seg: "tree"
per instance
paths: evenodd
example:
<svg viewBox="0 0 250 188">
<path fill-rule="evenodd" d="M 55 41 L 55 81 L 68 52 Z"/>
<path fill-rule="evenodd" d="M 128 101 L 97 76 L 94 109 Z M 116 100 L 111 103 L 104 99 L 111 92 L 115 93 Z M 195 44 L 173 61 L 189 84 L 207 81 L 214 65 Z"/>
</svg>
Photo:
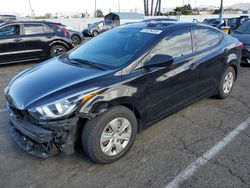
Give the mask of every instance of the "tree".
<svg viewBox="0 0 250 188">
<path fill-rule="evenodd" d="M 104 17 L 104 15 L 102 11 L 103 10 L 98 9 L 98 11 L 97 9 L 95 14 L 97 18 L 98 17 L 99 18 L 100 17 Z"/>
<path fill-rule="evenodd" d="M 185 15 L 192 15 L 192 9 L 190 4 L 186 5 L 185 5 L 181 7 L 176 7 L 176 9 L 174 9 L 175 14 L 180 13 L 178 14 Z"/>
<path fill-rule="evenodd" d="M 151 0 L 151 10 L 149 10 L 149 6 L 150 6 L 149 0 L 144 0 L 144 12 L 145 16 L 148 16 L 149 14 L 153 16 L 154 15 L 160 15 L 161 13 L 160 14 L 161 10 L 161 0 L 156 0 L 156 4 L 155 2 L 154 4 L 155 1 L 153 0 Z M 153 14 L 153 10 L 155 10 L 154 12 Z M 155 4 L 155 9 L 154 7 Z"/>
</svg>

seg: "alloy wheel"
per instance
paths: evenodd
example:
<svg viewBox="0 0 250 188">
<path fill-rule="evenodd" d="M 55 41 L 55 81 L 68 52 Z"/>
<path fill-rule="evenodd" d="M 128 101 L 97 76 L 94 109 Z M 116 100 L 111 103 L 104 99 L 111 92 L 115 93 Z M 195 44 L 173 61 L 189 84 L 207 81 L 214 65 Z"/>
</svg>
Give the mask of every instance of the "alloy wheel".
<svg viewBox="0 0 250 188">
<path fill-rule="evenodd" d="M 223 86 L 223 90 L 225 94 L 227 94 L 231 91 L 234 81 L 234 76 L 232 72 L 228 72 L 225 76 Z"/>
</svg>

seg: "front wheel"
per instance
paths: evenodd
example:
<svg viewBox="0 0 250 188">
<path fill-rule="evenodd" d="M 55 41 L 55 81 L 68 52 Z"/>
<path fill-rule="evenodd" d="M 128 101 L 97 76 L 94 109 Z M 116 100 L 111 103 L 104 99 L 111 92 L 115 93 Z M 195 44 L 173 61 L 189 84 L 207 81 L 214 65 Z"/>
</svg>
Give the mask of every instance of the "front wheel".
<svg viewBox="0 0 250 188">
<path fill-rule="evenodd" d="M 94 161 L 98 163 L 109 163 L 113 162 L 117 160 L 127 153 L 131 147 L 135 139 L 137 131 L 137 120 L 133 112 L 127 108 L 123 106 L 117 106 L 110 109 L 104 113 L 87 122 L 83 130 L 82 137 L 82 145 L 84 150 L 89 157 Z"/>
<path fill-rule="evenodd" d="M 234 68 L 230 66 L 231 67 L 228 67 L 224 73 L 220 82 L 219 91 L 218 95 L 217 96 L 218 98 L 223 99 L 227 97 L 231 94 L 234 84 L 236 76 L 236 74 Z"/>
</svg>

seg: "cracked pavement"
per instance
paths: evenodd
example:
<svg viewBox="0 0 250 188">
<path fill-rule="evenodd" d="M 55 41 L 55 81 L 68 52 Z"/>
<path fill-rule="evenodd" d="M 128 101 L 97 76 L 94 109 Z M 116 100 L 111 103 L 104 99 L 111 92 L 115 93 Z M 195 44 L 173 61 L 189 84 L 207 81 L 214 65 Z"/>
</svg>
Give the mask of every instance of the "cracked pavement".
<svg viewBox="0 0 250 188">
<path fill-rule="evenodd" d="M 0 187 L 5 188 L 20 187 L 122 187 L 164 187 L 190 164 L 222 139 L 231 131 L 250 116 L 250 67 L 241 67 L 239 77 L 233 91 L 232 96 L 224 100 L 220 100 L 212 98 L 205 99 L 195 103 L 188 107 L 164 119 L 137 135 L 134 145 L 129 153 L 117 162 L 107 165 L 100 165 L 92 163 L 85 155 L 80 146 L 77 146 L 75 154 L 68 156 L 61 154 L 46 160 L 42 160 L 31 156 L 25 153 L 17 147 L 11 139 L 8 130 L 8 119 L 6 111 L 0 113 Z M 182 183 L 180 187 L 223 187 L 227 188 L 234 187 L 250 187 L 250 127 L 238 136 L 218 154 L 205 165 L 200 168 L 193 176 Z M 11 65 L 0 67 L 0 109 L 4 109 L 3 90 L 6 85 L 15 74 L 24 69 L 33 65 L 33 63 Z"/>
</svg>

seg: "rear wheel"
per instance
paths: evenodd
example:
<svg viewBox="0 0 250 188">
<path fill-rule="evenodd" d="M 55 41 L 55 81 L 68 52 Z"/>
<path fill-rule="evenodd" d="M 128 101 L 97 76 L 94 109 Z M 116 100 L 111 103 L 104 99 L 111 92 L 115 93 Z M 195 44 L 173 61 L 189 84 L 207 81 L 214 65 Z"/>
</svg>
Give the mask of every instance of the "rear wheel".
<svg viewBox="0 0 250 188">
<path fill-rule="evenodd" d="M 231 94 L 234 84 L 236 76 L 236 74 L 234 68 L 230 66 L 231 67 L 228 67 L 224 73 L 220 82 L 219 92 L 217 96 L 218 98 L 223 99 L 227 97 Z"/>
<path fill-rule="evenodd" d="M 94 161 L 98 163 L 110 163 L 115 161 L 122 157 L 122 156 L 128 152 L 132 145 L 136 136 L 137 130 L 137 120 L 133 112 L 127 108 L 122 106 L 117 106 L 110 109 L 104 113 L 87 122 L 83 130 L 82 137 L 82 145 L 84 150 L 89 157 Z"/>
<path fill-rule="evenodd" d="M 71 38 L 74 45 L 78 45 L 81 44 L 81 38 L 79 36 L 75 35 L 74 34 Z"/>
<path fill-rule="evenodd" d="M 50 49 L 50 57 L 55 57 L 66 53 L 67 51 L 67 49 L 62 45 L 53 45 Z"/>
<path fill-rule="evenodd" d="M 98 31 L 93 31 L 93 36 L 96 36 L 100 33 Z"/>
</svg>

